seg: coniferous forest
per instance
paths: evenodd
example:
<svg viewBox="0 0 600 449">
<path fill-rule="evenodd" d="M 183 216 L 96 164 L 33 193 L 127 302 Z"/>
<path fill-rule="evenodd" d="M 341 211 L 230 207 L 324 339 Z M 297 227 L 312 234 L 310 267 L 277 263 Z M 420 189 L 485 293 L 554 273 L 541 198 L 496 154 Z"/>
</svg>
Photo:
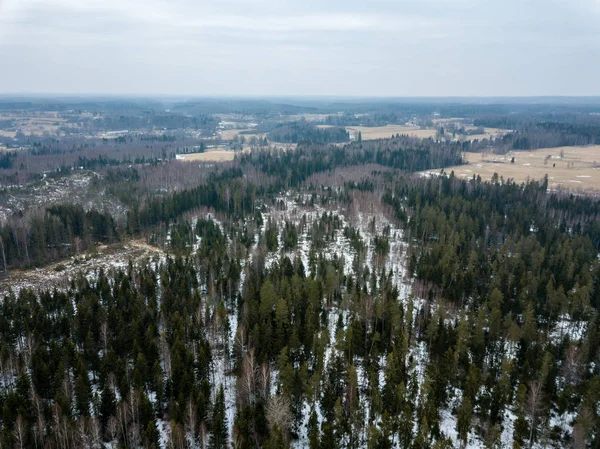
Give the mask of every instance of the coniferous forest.
<svg viewBox="0 0 600 449">
<path fill-rule="evenodd" d="M 520 183 L 495 175 L 490 182 L 446 172 L 443 167 L 461 165 L 465 142 L 398 135 L 389 138 L 328 144 L 334 134 L 347 141 L 347 134 L 293 122 L 271 128 L 273 133 L 303 132 L 304 137 L 282 137 L 300 142 L 294 149 L 270 147 L 239 152 L 231 162 L 202 165 L 166 159 L 104 167 L 89 174 L 83 189 L 106 202 L 59 200 L 7 216 L 0 226 L 2 297 L 0 304 L 0 446 L 8 448 L 375 448 L 600 448 L 600 201 L 595 194 L 549 190 L 547 178 Z M 132 241 L 151 249 L 151 254 L 106 266 L 92 265 L 102 250 L 116 252 Z M 19 275 L 30 273 L 62 273 L 62 283 L 21 281 Z M 213 119 L 203 115 L 201 120 L 186 119 L 196 126 L 209 127 Z M 416 174 L 426 169 L 440 173 L 433 177 Z M 344 115 L 335 115 L 327 121 L 339 125 Z M 484 125 L 502 119 L 483 117 Z M 56 178 L 81 176 L 69 172 Z"/>
</svg>

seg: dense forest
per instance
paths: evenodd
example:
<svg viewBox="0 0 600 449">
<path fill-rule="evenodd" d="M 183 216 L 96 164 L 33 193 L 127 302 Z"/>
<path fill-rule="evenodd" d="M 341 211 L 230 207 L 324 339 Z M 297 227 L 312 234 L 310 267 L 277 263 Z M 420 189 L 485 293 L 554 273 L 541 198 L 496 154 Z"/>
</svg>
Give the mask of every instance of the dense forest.
<svg viewBox="0 0 600 449">
<path fill-rule="evenodd" d="M 502 138 L 502 144 L 509 150 L 529 150 L 565 146 L 591 145 L 600 143 L 600 124 L 587 126 L 579 126 L 556 123 L 544 122 L 532 127 L 528 127 L 508 134 Z"/>
<path fill-rule="evenodd" d="M 453 143 L 442 143 L 427 139 L 422 140 L 405 136 L 397 136 L 393 138 L 351 143 L 343 146 L 333 146 L 305 144 L 299 146 L 294 152 L 264 152 L 241 155 L 240 160 L 242 166 L 251 165 L 259 167 L 264 173 L 276 176 L 279 180 L 282 188 L 298 186 L 311 175 L 341 167 L 356 166 L 373 163 L 411 172 L 460 164 L 462 160 L 463 145 L 457 142 Z"/>
<path fill-rule="evenodd" d="M 507 134 L 495 144 L 498 152 L 506 152 L 512 150 L 530 150 L 545 148 L 565 146 L 592 145 L 600 143 L 600 119 L 598 115 L 566 114 L 557 115 L 544 114 L 540 116 L 523 114 L 482 117 L 473 121 L 476 126 L 485 126 L 511 130 L 511 132 Z"/>
<path fill-rule="evenodd" d="M 27 153 L 4 152 L 0 165 L 8 179 L 20 165 L 38 166 L 43 177 L 27 185 L 26 194 L 41 201 L 16 203 L 16 187 L 5 182 L 0 237 L 0 446 L 24 448 L 231 448 L 514 448 L 599 448 L 600 440 L 600 200 L 592 195 L 548 191 L 548 178 L 519 184 L 494 176 L 490 182 L 443 173 L 443 168 L 462 164 L 462 151 L 482 150 L 491 143 L 403 137 L 341 143 L 316 136 L 333 128 L 298 125 L 297 119 L 270 132 L 308 131 L 291 150 L 269 146 L 239 152 L 233 161 L 216 164 L 181 163 L 169 156 L 201 145 L 187 136 L 129 135 L 107 142 L 44 138 L 33 141 Z M 502 105 L 444 105 L 443 113 L 479 116 L 481 127 L 516 120 L 513 132 L 493 141 L 496 149 L 543 145 L 597 138 L 592 119 L 535 119 L 542 105 L 513 119 Z M 357 106 L 310 103 L 294 106 L 230 100 L 229 113 L 254 114 L 272 122 L 279 114 L 332 110 L 330 126 L 358 117 Z M 363 104 L 364 119 L 382 121 L 441 106 L 426 103 L 401 107 Z M 140 258 L 94 266 L 98 253 L 117 255 L 129 241 L 153 249 Z M 225 107 L 224 103 L 212 102 L 168 105 L 190 121 Z M 86 108 L 103 108 L 105 115 L 142 116 L 140 104 L 90 102 Z M 47 198 L 45 191 L 55 183 L 63 190 Z M 149 102 L 143 108 L 163 111 L 166 107 Z M 440 176 L 420 177 L 417 172 L 433 170 Z M 24 273 L 40 274 L 38 282 L 30 282 Z M 61 171 L 47 167 L 62 163 Z"/>
<path fill-rule="evenodd" d="M 169 244 L 177 257 L 151 261 L 89 278 L 74 278 L 69 290 L 9 293 L 2 303 L 2 436 L 5 446 L 76 447 L 105 443 L 127 447 L 224 447 L 231 441 L 238 447 L 282 447 L 299 444 L 315 448 L 346 447 L 452 447 L 478 438 L 490 447 L 546 445 L 592 447 L 597 443 L 600 398 L 598 297 L 600 230 L 598 201 L 547 194 L 544 182 L 522 185 L 456 180 L 453 176 L 434 179 L 374 177 L 377 182 L 348 185 L 346 195 L 319 194 L 293 203 L 310 211 L 315 200 L 332 211 L 293 221 L 274 218 L 289 207 L 277 201 L 257 209 L 264 196 L 236 198 L 240 173 L 232 171 L 212 180 L 211 185 L 229 186 L 229 201 L 205 188 L 181 192 L 146 206 L 135 221 L 140 227 L 126 232 L 143 233 L 171 221 Z M 85 242 L 86 229 L 92 240 L 118 237 L 111 222 L 77 208 L 53 207 L 41 218 Z M 382 201 L 392 209 L 391 222 L 354 227 L 344 211 L 363 194 L 373 195 L 382 188 Z M 227 217 L 222 224 L 209 218 L 192 223 L 176 218 L 203 204 Z M 406 263 L 391 250 L 401 229 L 407 238 Z M 309 252 L 298 258 L 300 242 L 307 242 Z M 405 264 L 406 275 L 399 280 L 393 273 Z M 326 250 L 342 241 L 341 253 Z"/>
<path fill-rule="evenodd" d="M 116 241 L 119 237 L 134 236 L 149 232 L 156 227 L 168 225 L 181 214 L 202 206 L 209 207 L 234 217 L 242 218 L 253 211 L 258 195 L 300 185 L 312 175 L 344 167 L 375 163 L 383 166 L 412 171 L 439 168 L 460 163 L 462 145 L 457 143 L 437 143 L 430 140 L 420 140 L 398 135 L 391 139 L 349 143 L 343 147 L 309 144 L 299 146 L 295 151 L 263 151 L 240 156 L 240 168 L 225 169 L 221 174 L 212 173 L 200 186 L 180 190 L 165 196 L 150 195 L 144 201 L 143 193 L 132 187 L 140 176 L 136 168 L 108 170 L 103 181 L 98 181 L 110 193 L 129 207 L 126 219 L 118 224 L 111 215 L 94 209 L 86 211 L 82 208 L 69 205 L 51 208 L 26 216 L 19 214 L 9 218 L 0 229 L 0 242 L 6 267 L 36 266 L 74 254 L 95 244 Z M 245 179 L 243 170 L 257 169 L 267 176 L 258 185 L 250 183 Z M 80 159 L 80 163 L 91 163 Z"/>
<path fill-rule="evenodd" d="M 479 435 L 489 447 L 499 446 L 508 436 L 518 448 L 542 441 L 586 447 L 596 441 L 600 384 L 597 371 L 600 341 L 597 284 L 599 280 L 597 210 L 593 218 L 576 199 L 548 197 L 542 184 L 521 186 L 459 181 L 451 177 L 413 182 L 407 178 L 394 181 L 385 195 L 411 240 L 419 242 L 409 249 L 407 276 L 415 280 L 410 296 L 401 296 L 385 258 L 389 255 L 390 229 L 377 232 L 372 242 L 337 213 L 320 215 L 302 232 L 302 223 L 245 220 L 265 228 L 257 243 L 262 250 L 248 260 L 246 254 L 252 243 L 233 219 L 229 233 L 211 219 L 198 220 L 192 230 L 201 243 L 193 253 L 185 241 L 191 225 L 183 222 L 171 231 L 171 245 L 182 255 L 109 273 L 99 272 L 93 280 L 75 278 L 67 291 L 9 293 L 0 306 L 2 348 L 2 439 L 6 446 L 77 447 L 108 442 L 129 447 L 158 447 L 163 439 L 174 447 L 223 447 L 229 439 L 239 447 L 282 447 L 299 438 L 311 447 L 451 447 L 444 411 L 455 415 L 458 443 Z M 350 268 L 338 256 L 324 257 L 323 249 L 342 237 L 354 259 Z M 289 258 L 301 237 L 307 235 L 312 248 L 305 262 Z M 228 402 L 236 404 L 233 420 L 224 411 L 226 382 Z M 555 416 L 567 416 L 573 432 L 567 433 Z M 48 214 L 67 217 L 77 211 L 53 210 Z M 332 197 L 329 202 L 343 206 L 349 199 Z M 507 436 L 507 417 L 513 413 L 512 433 Z M 159 437 L 165 422 L 169 423 L 170 435 Z M 266 265 L 265 254 L 281 254 Z M 365 256 L 372 249 L 373 263 Z"/>
</svg>

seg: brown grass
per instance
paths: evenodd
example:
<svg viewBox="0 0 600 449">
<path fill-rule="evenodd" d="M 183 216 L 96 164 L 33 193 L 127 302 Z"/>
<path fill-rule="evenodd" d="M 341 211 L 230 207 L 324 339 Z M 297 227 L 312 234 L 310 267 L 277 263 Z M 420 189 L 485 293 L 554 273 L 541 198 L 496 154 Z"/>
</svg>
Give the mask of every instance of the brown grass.
<svg viewBox="0 0 600 449">
<path fill-rule="evenodd" d="M 227 129 L 218 131 L 222 140 L 233 140 L 236 136 L 240 137 L 244 136 L 247 141 L 253 137 L 253 136 L 259 138 L 264 138 L 265 134 L 255 133 L 255 129 L 250 128 L 248 129 Z M 250 134 L 247 132 L 253 132 Z M 243 132 L 246 134 L 241 134 Z"/>
<path fill-rule="evenodd" d="M 385 126 L 375 127 L 355 126 L 346 128 L 351 135 L 352 136 L 356 136 L 360 131 L 363 140 L 369 140 L 385 138 L 389 138 L 397 134 L 401 134 L 412 136 L 412 137 L 423 138 L 435 137 L 436 133 L 436 129 L 423 129 L 416 127 L 400 125 L 387 125 Z"/>
<path fill-rule="evenodd" d="M 463 153 L 464 158 L 468 161 L 468 165 L 450 167 L 445 169 L 448 174 L 453 170 L 456 176 L 466 178 L 479 175 L 485 180 L 490 180 L 494 173 L 520 183 L 525 182 L 529 179 L 536 180 L 542 179 L 547 173 L 549 180 L 549 188 L 554 189 L 583 190 L 600 190 L 600 145 L 593 146 L 548 148 L 531 151 L 511 152 L 506 155 L 501 155 L 477 153 Z M 516 162 L 511 163 L 512 156 Z M 562 151 L 564 157 L 560 157 Z"/>
<path fill-rule="evenodd" d="M 507 133 L 507 130 L 504 130 L 496 128 L 484 128 L 484 134 L 480 134 L 465 136 L 465 140 L 473 141 L 474 140 L 479 140 L 495 138 L 503 135 Z M 465 130 L 473 130 L 478 127 L 472 126 L 465 126 Z"/>
<path fill-rule="evenodd" d="M 215 150 L 213 151 L 209 151 L 202 153 L 195 153 L 178 155 L 178 159 L 188 162 L 226 162 L 233 161 L 235 156 L 235 152 L 231 151 L 223 150 Z"/>
<path fill-rule="evenodd" d="M 505 129 L 493 128 L 488 128 L 484 128 L 484 133 L 468 136 L 462 136 L 456 135 L 456 137 L 463 141 L 466 140 L 470 141 L 477 140 L 489 139 L 498 137 L 505 134 L 509 131 Z M 435 119 L 431 121 L 436 125 L 445 126 L 449 124 L 455 124 L 459 127 L 461 126 L 465 128 L 465 130 L 473 130 L 478 128 L 477 126 L 469 125 L 465 125 L 462 123 L 466 120 L 463 118 L 444 118 L 442 119 Z M 450 135 L 452 133 L 447 133 Z"/>
<path fill-rule="evenodd" d="M 66 119 L 59 117 L 59 112 L 37 112 L 32 114 L 8 113 L 0 114 L 0 119 L 11 119 L 15 121 L 15 128 L 20 130 L 26 134 L 41 135 L 45 133 L 56 133 L 61 126 L 65 125 Z M 14 137 L 15 132 L 9 131 L 0 131 L 0 135 L 7 137 Z M 69 127 L 76 128 L 75 124 L 69 124 Z"/>
</svg>

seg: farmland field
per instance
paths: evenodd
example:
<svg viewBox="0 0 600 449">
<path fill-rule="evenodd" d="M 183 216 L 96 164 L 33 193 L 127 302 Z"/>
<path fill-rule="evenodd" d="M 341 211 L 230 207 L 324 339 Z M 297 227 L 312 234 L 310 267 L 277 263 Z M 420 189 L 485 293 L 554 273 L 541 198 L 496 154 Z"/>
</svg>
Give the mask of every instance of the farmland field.
<svg viewBox="0 0 600 449">
<path fill-rule="evenodd" d="M 263 133 L 256 133 L 254 129 L 250 128 L 246 129 L 231 129 L 223 130 L 218 132 L 222 140 L 232 140 L 236 137 L 244 137 L 247 141 L 253 137 L 260 138 L 264 138 L 265 134 Z"/>
<path fill-rule="evenodd" d="M 349 133 L 353 136 L 356 136 L 360 131 L 363 140 L 369 140 L 385 138 L 389 138 L 394 135 L 398 134 L 402 134 L 420 138 L 427 138 L 436 136 L 436 129 L 422 129 L 418 127 L 399 125 L 387 125 L 385 126 L 375 127 L 355 126 L 346 128 Z"/>
<path fill-rule="evenodd" d="M 478 140 L 495 138 L 507 133 L 509 131 L 503 129 L 495 128 L 484 128 L 484 134 L 476 134 L 465 136 L 465 140 L 469 140 L 472 141 L 477 139 Z M 465 126 L 465 130 L 473 130 L 478 127 L 472 126 Z"/>
<path fill-rule="evenodd" d="M 14 137 L 16 134 L 16 130 L 19 130 L 26 134 L 38 135 L 42 135 L 45 133 L 56 133 L 61 126 L 67 126 L 70 128 L 74 128 L 74 124 L 68 124 L 64 118 L 59 117 L 58 113 L 54 112 L 41 112 L 34 115 L 20 114 L 0 114 L 0 120 L 14 120 L 14 130 L 0 130 L 0 135 L 6 137 Z"/>
<path fill-rule="evenodd" d="M 463 157 L 468 161 L 467 165 L 450 167 L 445 169 L 448 174 L 453 170 L 456 176 L 464 178 L 470 178 L 474 175 L 479 175 L 485 180 L 490 180 L 495 172 L 507 179 L 511 178 L 517 182 L 524 182 L 529 179 L 540 180 L 548 173 L 549 188 L 553 189 L 586 190 L 600 190 L 600 145 L 593 146 L 545 148 L 532 151 L 511 152 L 505 155 L 478 153 L 464 153 Z M 514 163 L 510 162 L 514 156 Z"/>
<path fill-rule="evenodd" d="M 189 162 L 226 162 L 233 161 L 235 156 L 235 152 L 231 151 L 223 150 L 216 150 L 202 153 L 198 153 L 184 154 L 177 155 L 177 159 Z"/>
</svg>

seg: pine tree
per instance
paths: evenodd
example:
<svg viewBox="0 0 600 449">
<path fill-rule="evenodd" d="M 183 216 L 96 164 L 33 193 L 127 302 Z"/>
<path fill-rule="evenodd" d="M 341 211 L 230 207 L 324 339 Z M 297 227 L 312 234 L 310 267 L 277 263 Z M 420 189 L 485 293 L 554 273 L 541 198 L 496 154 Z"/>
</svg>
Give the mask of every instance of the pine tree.
<svg viewBox="0 0 600 449">
<path fill-rule="evenodd" d="M 160 435 L 157 428 L 156 423 L 154 419 L 151 419 L 148 423 L 144 431 L 144 447 L 151 449 L 160 449 Z"/>
<path fill-rule="evenodd" d="M 228 445 L 228 435 L 226 415 L 225 406 L 225 402 L 223 385 L 221 385 L 217 394 L 213 410 L 212 421 L 212 431 L 209 442 L 209 449 L 226 449 Z"/>
<path fill-rule="evenodd" d="M 89 380 L 87 372 L 80 370 L 77 375 L 75 386 L 76 405 L 78 410 L 79 414 L 85 416 L 89 415 L 89 408 L 91 396 L 91 389 Z"/>
<path fill-rule="evenodd" d="M 458 412 L 457 425 L 458 435 L 463 447 L 466 445 L 469 433 L 471 429 L 471 422 L 473 411 L 473 407 L 471 401 L 467 396 L 463 396 L 463 399 L 459 408 Z"/>
<path fill-rule="evenodd" d="M 308 425 L 309 449 L 319 449 L 320 445 L 320 435 L 318 419 L 315 407 L 313 407 L 309 418 Z"/>
</svg>

